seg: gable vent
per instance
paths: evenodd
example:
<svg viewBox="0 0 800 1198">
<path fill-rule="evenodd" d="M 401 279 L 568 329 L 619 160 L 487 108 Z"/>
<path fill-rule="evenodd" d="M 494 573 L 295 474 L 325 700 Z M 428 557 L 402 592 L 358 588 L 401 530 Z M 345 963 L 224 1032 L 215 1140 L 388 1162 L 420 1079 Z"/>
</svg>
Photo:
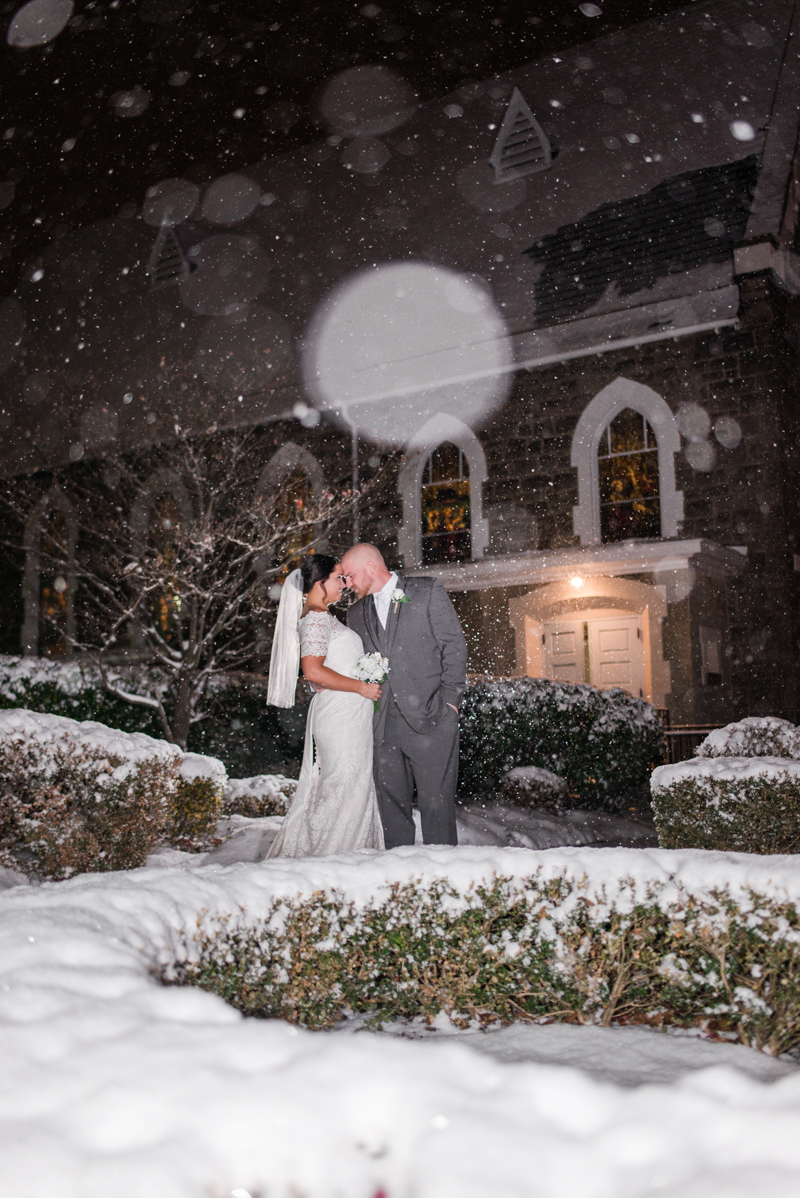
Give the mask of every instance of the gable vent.
<svg viewBox="0 0 800 1198">
<path fill-rule="evenodd" d="M 489 160 L 494 169 L 496 184 L 504 183 L 546 169 L 551 165 L 552 157 L 549 141 L 519 89 L 515 87 L 510 100 L 493 150 Z"/>
<path fill-rule="evenodd" d="M 192 265 L 187 258 L 171 223 L 163 222 L 160 229 L 149 261 L 147 270 L 153 289 L 176 283 L 191 273 Z"/>
</svg>

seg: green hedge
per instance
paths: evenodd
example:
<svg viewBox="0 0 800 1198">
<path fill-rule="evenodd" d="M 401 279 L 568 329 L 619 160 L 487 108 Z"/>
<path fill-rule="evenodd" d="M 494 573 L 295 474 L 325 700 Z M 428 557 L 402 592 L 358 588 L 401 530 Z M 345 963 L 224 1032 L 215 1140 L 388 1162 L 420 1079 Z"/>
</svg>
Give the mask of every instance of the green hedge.
<svg viewBox="0 0 800 1198">
<path fill-rule="evenodd" d="M 462 704 L 459 791 L 462 796 L 480 797 L 499 790 L 504 776 L 511 768 L 527 765 L 540 766 L 566 779 L 570 804 L 575 807 L 617 809 L 630 803 L 647 804 L 649 774 L 663 759 L 663 729 L 654 707 L 620 689 L 600 691 L 588 685 L 561 683 L 524 677 L 515 679 L 469 682 Z"/>
<path fill-rule="evenodd" d="M 60 880 L 79 873 L 129 869 L 141 866 L 150 852 L 166 838 L 179 785 L 179 760 L 153 757 L 133 764 L 104 750 L 65 741 L 51 746 L 5 740 L 0 741 L 0 863 L 42 879 Z"/>
<path fill-rule="evenodd" d="M 727 758 L 713 761 L 697 759 L 675 766 L 664 766 L 654 772 L 652 784 L 652 805 L 659 843 L 664 848 L 691 848 L 763 854 L 791 854 L 800 852 L 800 772 L 794 762 L 785 764 L 796 768 L 781 770 L 776 759 L 770 759 L 758 773 L 758 760 Z M 725 776 L 715 776 L 714 765 L 728 765 Z M 735 777 L 740 772 L 747 776 Z"/>
<path fill-rule="evenodd" d="M 318 892 L 308 898 L 275 898 L 260 919 L 248 923 L 246 911 L 215 920 L 185 945 L 185 959 L 161 971 L 164 984 L 194 985 L 215 993 L 248 1016 L 284 1019 L 316 1028 L 332 1027 L 344 1012 L 369 1013 L 376 1021 L 435 1015 L 443 1009 L 460 1025 L 523 1018 L 609 1024 L 613 1021 L 705 1028 L 779 1055 L 800 1045 L 800 919 L 794 906 L 751 892 L 738 901 L 726 890 L 687 894 L 679 885 L 615 883 L 615 896 L 589 895 L 580 879 L 528 876 L 461 888 L 444 878 L 422 885 L 420 878 L 393 885 L 389 896 L 361 908 L 341 894 Z"/>
<path fill-rule="evenodd" d="M 266 706 L 266 682 L 257 676 L 219 681 L 207 705 L 209 717 L 192 728 L 188 749 L 222 759 L 231 778 L 272 773 L 297 774 L 302 757 L 306 710 L 305 705 L 284 712 Z M 88 663 L 30 658 L 0 657 L 0 709 L 20 708 L 82 720 L 95 720 L 122 731 L 143 732 L 158 739 L 164 738 L 160 723 L 153 711 L 113 698 L 104 690 L 98 671 Z M 144 665 L 126 672 L 125 684 L 134 690 L 155 679 Z"/>
</svg>

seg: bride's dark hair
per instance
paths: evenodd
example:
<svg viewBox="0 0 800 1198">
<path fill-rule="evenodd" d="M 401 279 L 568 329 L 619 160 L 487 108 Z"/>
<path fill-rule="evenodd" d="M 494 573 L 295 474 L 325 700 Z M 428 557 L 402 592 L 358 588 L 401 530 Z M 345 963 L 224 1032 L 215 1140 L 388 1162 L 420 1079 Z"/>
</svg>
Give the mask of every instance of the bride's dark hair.
<svg viewBox="0 0 800 1198">
<path fill-rule="evenodd" d="M 306 596 L 317 582 L 325 582 L 332 574 L 337 562 L 337 557 L 327 554 L 320 554 L 314 553 L 303 559 L 300 565 L 303 583 L 303 592 Z"/>
</svg>

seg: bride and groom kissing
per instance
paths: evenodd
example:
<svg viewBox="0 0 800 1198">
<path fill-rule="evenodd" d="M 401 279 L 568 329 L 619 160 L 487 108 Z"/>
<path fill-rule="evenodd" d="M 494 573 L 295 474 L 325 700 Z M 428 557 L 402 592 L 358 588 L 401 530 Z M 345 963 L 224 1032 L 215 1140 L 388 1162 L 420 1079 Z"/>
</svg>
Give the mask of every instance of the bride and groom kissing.
<svg viewBox="0 0 800 1198">
<path fill-rule="evenodd" d="M 287 708 L 293 705 L 299 669 L 316 690 L 309 707 L 302 767 L 295 796 L 268 856 L 320 856 L 363 848 L 380 849 L 414 844 L 415 834 L 412 807 L 415 789 L 425 844 L 457 844 L 455 801 L 458 759 L 458 708 L 466 683 L 466 644 L 457 616 L 439 578 L 406 577 L 388 569 L 378 548 L 363 542 L 350 548 L 340 561 L 328 554 L 311 554 L 282 586 L 269 672 L 268 703 Z M 358 662 L 366 652 L 388 659 L 388 672 L 382 684 L 360 680 Z M 328 609 L 349 587 L 359 598 L 348 610 L 346 627 Z"/>
</svg>

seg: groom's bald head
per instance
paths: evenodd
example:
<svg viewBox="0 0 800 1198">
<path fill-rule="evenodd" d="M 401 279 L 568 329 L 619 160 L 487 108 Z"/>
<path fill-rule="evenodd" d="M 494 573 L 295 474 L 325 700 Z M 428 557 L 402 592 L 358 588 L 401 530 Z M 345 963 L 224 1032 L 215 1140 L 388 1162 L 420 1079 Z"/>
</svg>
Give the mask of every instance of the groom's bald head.
<svg viewBox="0 0 800 1198">
<path fill-rule="evenodd" d="M 391 576 L 380 550 L 374 545 L 367 543 L 358 543 L 346 552 L 342 559 L 342 569 L 347 585 L 351 587 L 360 598 L 379 592 Z"/>
</svg>

